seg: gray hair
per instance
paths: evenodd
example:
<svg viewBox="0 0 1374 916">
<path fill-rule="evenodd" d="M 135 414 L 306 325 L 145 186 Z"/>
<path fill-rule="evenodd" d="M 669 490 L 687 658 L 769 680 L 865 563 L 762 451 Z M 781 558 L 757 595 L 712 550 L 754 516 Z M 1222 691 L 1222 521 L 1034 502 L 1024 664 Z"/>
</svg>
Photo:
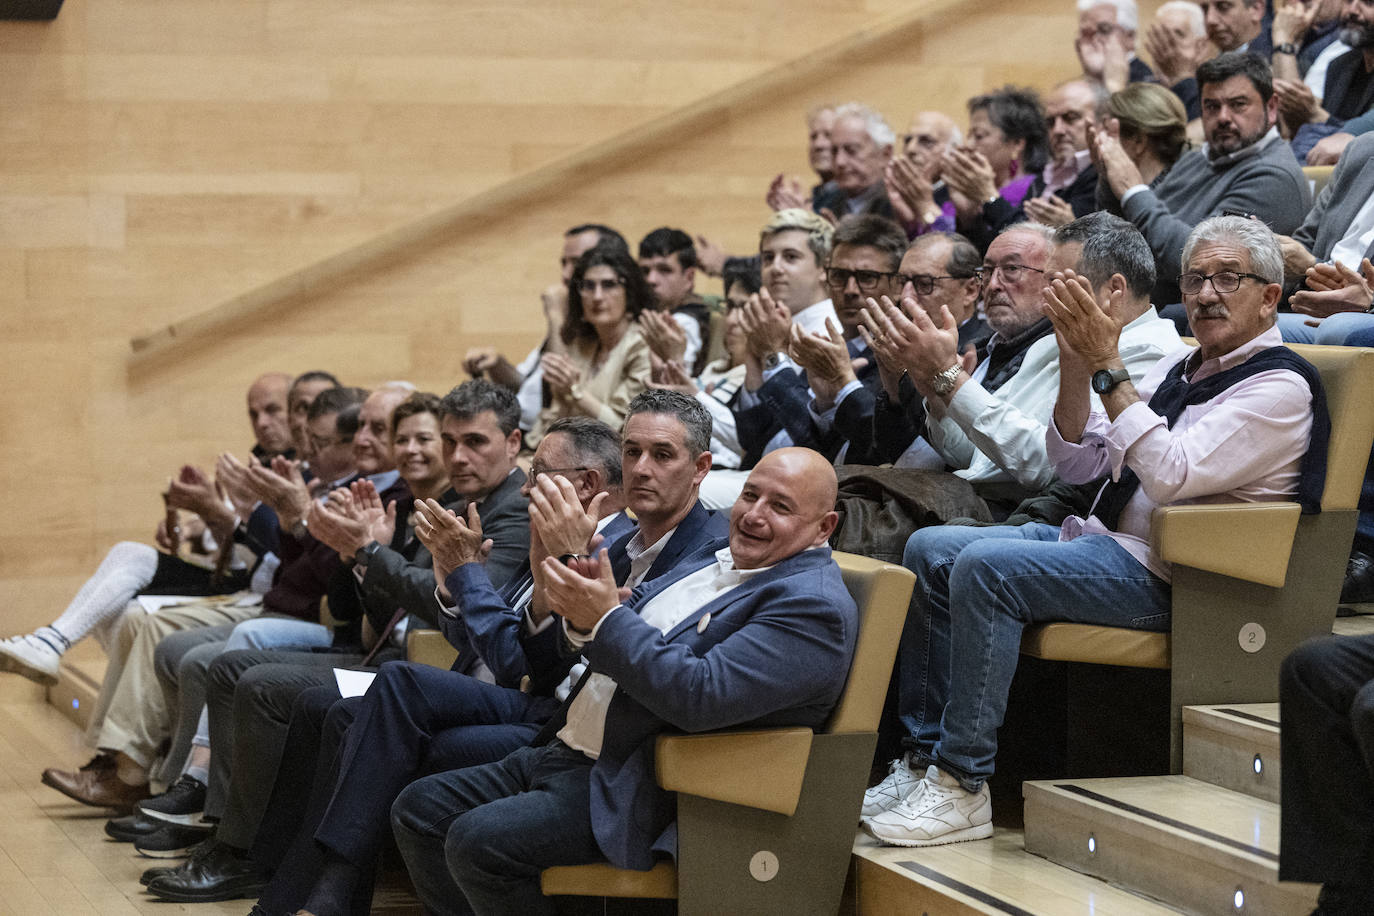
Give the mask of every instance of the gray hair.
<svg viewBox="0 0 1374 916">
<path fill-rule="evenodd" d="M 836 122 L 843 118 L 856 118 L 863 121 L 867 133 L 876 145 L 891 147 L 895 144 L 895 133 L 883 116 L 871 107 L 857 102 L 849 102 L 834 108 Z"/>
<path fill-rule="evenodd" d="M 643 413 L 664 414 L 671 415 L 681 422 L 685 429 L 684 444 L 694 456 L 709 451 L 712 429 L 712 420 L 709 412 L 694 398 L 675 390 L 650 388 L 634 397 L 627 407 L 626 426 L 633 416 Z"/>
<path fill-rule="evenodd" d="M 1198 246 L 1203 244 L 1229 241 L 1237 244 L 1248 252 L 1251 272 L 1263 277 L 1267 282 L 1282 284 L 1284 279 L 1283 258 L 1279 243 L 1273 232 L 1261 221 L 1239 216 L 1216 216 L 1205 220 L 1196 226 L 1188 236 L 1182 252 L 1182 263 L 1184 271 L 1189 270 L 1193 255 Z"/>
<path fill-rule="evenodd" d="M 581 465 L 593 467 L 602 472 L 606 488 L 621 486 L 623 477 L 620 435 L 616 431 L 602 421 L 583 416 L 561 418 L 551 423 L 545 434 L 545 438 L 557 433 L 567 436 L 576 461 Z"/>
<path fill-rule="evenodd" d="M 1027 220 L 1010 225 L 998 235 L 1013 232 L 1026 232 L 1039 236 L 1051 249 L 1056 243 L 1056 232 L 1054 228 L 1034 221 Z"/>
<path fill-rule="evenodd" d="M 1156 20 L 1170 13 L 1180 13 L 1186 17 L 1192 37 L 1199 38 L 1206 36 L 1205 20 L 1201 10 L 1197 3 L 1186 0 L 1169 0 L 1156 9 Z"/>
<path fill-rule="evenodd" d="M 1149 297 L 1156 280 L 1155 258 L 1143 235 L 1132 223 L 1103 211 L 1088 214 L 1058 228 L 1055 232 L 1055 245 L 1082 244 L 1082 250 L 1075 270 L 1086 278 L 1095 289 L 1106 284 L 1114 274 L 1121 274 L 1125 279 L 1131 295 L 1138 299 Z"/>
<path fill-rule="evenodd" d="M 519 428 L 520 406 L 513 391 L 486 379 L 472 379 L 454 388 L 441 400 L 442 417 L 452 417 L 460 421 L 467 421 L 486 411 L 492 411 L 504 436 L 508 436 Z"/>
<path fill-rule="evenodd" d="M 1134 32 L 1137 27 L 1138 19 L 1137 6 L 1134 0 L 1077 0 L 1077 10 L 1081 13 L 1086 12 L 1097 6 L 1109 6 L 1115 8 L 1117 25 L 1127 31 Z"/>
</svg>

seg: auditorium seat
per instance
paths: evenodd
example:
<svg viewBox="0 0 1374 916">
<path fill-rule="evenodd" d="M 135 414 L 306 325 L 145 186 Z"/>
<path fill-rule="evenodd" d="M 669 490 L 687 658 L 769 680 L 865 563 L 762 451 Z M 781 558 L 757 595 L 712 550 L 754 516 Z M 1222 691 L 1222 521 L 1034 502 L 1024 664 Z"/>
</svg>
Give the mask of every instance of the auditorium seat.
<svg viewBox="0 0 1374 916">
<path fill-rule="evenodd" d="M 1292 345 L 1321 371 L 1332 425 L 1326 483 L 1319 515 L 1302 515 L 1297 502 L 1204 504 L 1157 508 L 1152 529 L 1155 551 L 1173 566 L 1172 632 L 1162 633 L 1055 622 L 1026 629 L 1021 653 L 1052 661 L 1170 670 L 1171 773 L 1182 767 L 1182 707 L 1194 705 L 1277 701 L 1278 666 L 1287 653 L 1304 639 L 1331 632 L 1357 514 L 1357 504 L 1374 435 L 1374 416 L 1365 399 L 1374 387 L 1374 349 Z"/>
<path fill-rule="evenodd" d="M 542 873 L 544 894 L 613 897 L 677 898 L 681 916 L 722 913 L 772 913 L 835 912 L 840 903 L 861 802 L 877 738 L 877 727 L 914 581 L 907 569 L 838 551 L 834 554 L 860 610 L 860 630 L 854 661 L 842 696 L 826 727 L 817 734 L 806 728 L 786 728 L 658 737 L 656 752 L 657 779 L 663 787 L 678 792 L 678 865 L 665 862 L 648 872 L 618 870 L 607 865 L 550 868 Z"/>
</svg>

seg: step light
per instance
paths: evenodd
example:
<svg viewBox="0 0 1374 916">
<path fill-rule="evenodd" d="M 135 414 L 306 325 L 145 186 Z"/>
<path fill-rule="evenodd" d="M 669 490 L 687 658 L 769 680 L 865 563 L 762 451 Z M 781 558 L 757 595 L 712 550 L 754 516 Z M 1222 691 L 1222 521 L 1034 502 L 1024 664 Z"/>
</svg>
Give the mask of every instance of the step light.
<svg viewBox="0 0 1374 916">
<path fill-rule="evenodd" d="M 1095 855 L 1097 844 L 1094 836 L 1091 833 L 1088 838 L 1087 845 L 1088 853 L 1091 855 Z"/>
<path fill-rule="evenodd" d="M 1233 896 L 1233 905 L 1236 911 L 1243 910 L 1245 899 L 1243 889 L 1237 887 Z"/>
<path fill-rule="evenodd" d="M 1261 754 L 1255 753 L 1252 764 L 1253 771 L 1257 777 L 1263 775 L 1264 766 Z"/>
</svg>

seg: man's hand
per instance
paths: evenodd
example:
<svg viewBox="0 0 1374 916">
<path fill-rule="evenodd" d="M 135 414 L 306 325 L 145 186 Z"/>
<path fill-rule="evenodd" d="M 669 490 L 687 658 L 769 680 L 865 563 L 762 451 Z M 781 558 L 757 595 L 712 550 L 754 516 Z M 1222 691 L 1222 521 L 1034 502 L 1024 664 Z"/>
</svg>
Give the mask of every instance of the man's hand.
<svg viewBox="0 0 1374 916">
<path fill-rule="evenodd" d="M 1366 258 L 1361 261 L 1359 275 L 1339 262 L 1316 265 L 1307 271 L 1309 290 L 1296 291 L 1289 300 L 1294 311 L 1320 319 L 1342 312 L 1367 312 L 1374 303 L 1374 265 Z"/>
<path fill-rule="evenodd" d="M 347 507 L 352 498 L 345 489 L 332 491 L 329 505 L 312 501 L 305 517 L 310 532 L 315 539 L 335 550 L 343 561 L 351 560 L 359 550 L 372 542 L 366 521 Z"/>
<path fill-rule="evenodd" d="M 804 191 L 800 180 L 794 176 L 789 178 L 780 173 L 772 181 L 765 198 L 767 205 L 774 211 L 793 208 L 804 209 L 810 209 L 810 202 Z"/>
<path fill-rule="evenodd" d="M 1277 0 L 1274 4 L 1274 14 L 1271 26 L 1272 45 L 1276 46 L 1287 43 L 1296 44 L 1311 27 L 1316 17 L 1320 4 L 1319 0 Z"/>
<path fill-rule="evenodd" d="M 1290 135 L 1305 123 L 1324 123 L 1331 117 L 1321 106 L 1310 88 L 1301 80 L 1273 79 L 1274 93 L 1279 101 L 1280 116 L 1289 130 Z"/>
<path fill-rule="evenodd" d="M 218 543 L 223 543 L 227 537 L 231 537 L 236 521 L 234 510 L 227 503 L 224 496 L 201 470 L 190 465 L 182 467 L 177 477 L 169 481 L 168 489 L 164 495 L 165 505 L 170 508 L 193 512 L 198 515 Z M 192 537 L 184 529 L 181 535 L 189 541 Z"/>
<path fill-rule="evenodd" d="M 288 460 L 280 456 L 272 458 L 272 466 L 269 470 L 255 463 L 247 468 L 249 484 L 260 500 L 266 503 L 277 513 L 280 527 L 287 531 L 305 517 L 311 503 L 311 497 L 300 470 L 300 462 Z"/>
<path fill-rule="evenodd" d="M 484 562 L 493 545 L 492 540 L 483 538 L 481 520 L 475 503 L 468 504 L 466 521 L 443 507 L 435 499 L 415 500 L 414 508 L 415 534 L 432 555 L 436 582 L 441 585 L 458 567 L 474 562 Z"/>
<path fill-rule="evenodd" d="M 651 352 L 650 357 L 651 374 L 650 383 L 651 387 L 678 391 L 694 398 L 698 391 L 697 386 L 679 362 L 666 362 Z"/>
<path fill-rule="evenodd" d="M 537 531 L 544 549 L 553 557 L 569 554 L 585 555 L 598 522 L 600 509 L 608 494 L 604 491 L 595 494 L 588 507 L 584 509 L 571 482 L 561 476 L 540 474 L 531 488 L 529 502 L 529 510 L 532 531 Z"/>
<path fill-rule="evenodd" d="M 555 396 L 567 398 L 571 395 L 572 386 L 581 380 L 581 370 L 567 357 L 561 354 L 546 352 L 541 358 L 543 378 Z"/>
<path fill-rule="evenodd" d="M 546 596 L 549 606 L 557 610 L 573 629 L 582 633 L 589 633 L 603 617 L 621 603 L 620 594 L 615 582 L 607 553 L 603 551 L 593 558 L 571 560 L 566 567 L 553 556 L 545 558 L 542 563 Z"/>
<path fill-rule="evenodd" d="M 369 538 L 385 545 L 391 542 L 395 533 L 396 507 L 394 502 L 388 505 L 384 504 L 373 482 L 369 480 L 358 480 L 350 484 L 351 512 L 366 524 Z"/>
<path fill-rule="evenodd" d="M 723 248 L 706 237 L 699 234 L 695 236 L 695 248 L 698 267 L 709 276 L 718 277 L 722 275 L 724 263 L 727 257 Z"/>
<path fill-rule="evenodd" d="M 216 485 L 224 492 L 239 517 L 247 520 L 259 501 L 258 497 L 249 484 L 247 467 L 231 454 L 226 452 L 220 455 L 216 461 L 215 476 Z"/>
<path fill-rule="evenodd" d="M 905 223 L 927 226 L 933 223 L 940 215 L 940 209 L 934 202 L 932 185 L 926 173 L 926 165 L 913 162 L 904 155 L 891 159 L 885 170 L 885 183 L 890 201 Z"/>
<path fill-rule="evenodd" d="M 1337 132 L 1322 139 L 1310 150 L 1307 157 L 1306 164 L 1311 166 L 1332 165 L 1336 164 L 1347 146 L 1355 139 L 1352 134 L 1344 132 Z"/>
<path fill-rule="evenodd" d="M 796 325 L 792 326 L 792 350 L 795 360 L 807 373 L 807 379 L 817 396 L 818 404 L 823 410 L 833 406 L 835 398 L 843 387 L 850 382 L 856 380 L 856 375 L 848 349 L 841 333 L 831 320 L 826 318 L 826 335 L 807 332 Z"/>
<path fill-rule="evenodd" d="M 1208 57 L 1206 37 L 1184 38 L 1177 36 L 1161 23 L 1156 22 L 1149 27 L 1144 40 L 1145 49 L 1153 61 L 1154 68 L 1164 86 L 1170 87 L 1187 78 L 1195 76 L 1197 66 Z"/>
<path fill-rule="evenodd" d="M 1289 236 L 1274 234 L 1279 243 L 1283 257 L 1285 279 L 1294 280 L 1304 277 L 1308 269 L 1316 265 L 1317 260 L 1306 247 Z"/>
<path fill-rule="evenodd" d="M 1000 194 L 995 179 L 995 174 L 987 159 L 980 153 L 969 148 L 957 148 L 946 152 L 943 170 L 943 177 L 949 187 L 963 195 L 970 201 L 975 202 L 980 206 Z"/>
<path fill-rule="evenodd" d="M 791 316 L 786 307 L 775 302 L 765 286 L 758 294 L 751 295 L 740 316 L 741 327 L 749 343 L 749 350 L 761 361 L 773 353 L 785 350 L 790 336 Z"/>
<path fill-rule="evenodd" d="M 1051 227 L 1057 227 L 1072 222 L 1075 218 L 1072 208 L 1068 203 L 1056 195 L 1052 194 L 1044 198 L 1027 198 L 1023 203 L 1025 211 L 1032 220 Z"/>
<path fill-rule="evenodd" d="M 638 319 L 644 339 L 651 352 L 663 360 L 681 363 L 685 356 L 687 345 L 686 332 L 668 312 L 645 310 L 640 313 Z"/>
<path fill-rule="evenodd" d="M 904 367 L 919 391 L 928 398 L 934 394 L 930 383 L 935 376 L 957 364 L 963 365 L 958 348 L 958 326 L 947 306 L 941 306 L 939 325 L 912 299 L 904 299 L 900 309 L 885 295 L 881 300 L 868 299 L 869 305 L 863 310 L 864 322 L 860 331 L 879 359 Z"/>
<path fill-rule="evenodd" d="M 1144 183 L 1139 169 L 1110 130 L 1105 128 L 1088 130 L 1090 157 L 1118 200 L 1131 187 Z"/>
<path fill-rule="evenodd" d="M 1100 369 L 1118 358 L 1118 340 L 1124 323 L 1122 311 L 1125 290 L 1113 290 L 1106 304 L 1100 306 L 1092 291 L 1091 284 L 1071 270 L 1051 274 L 1048 285 L 1043 291 L 1043 311 L 1050 319 L 1059 337 L 1061 353 L 1070 352 L 1084 366 Z"/>
</svg>

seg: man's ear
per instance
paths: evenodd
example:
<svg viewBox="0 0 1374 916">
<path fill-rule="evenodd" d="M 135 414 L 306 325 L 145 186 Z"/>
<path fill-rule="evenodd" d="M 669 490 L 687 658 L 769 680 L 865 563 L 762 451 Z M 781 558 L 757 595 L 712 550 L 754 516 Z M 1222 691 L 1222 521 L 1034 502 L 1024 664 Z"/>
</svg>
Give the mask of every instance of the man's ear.
<svg viewBox="0 0 1374 916">
<path fill-rule="evenodd" d="M 822 518 L 820 522 L 820 534 L 814 546 L 820 546 L 828 541 L 838 522 L 839 517 L 837 512 L 832 510 L 828 512 Z"/>
<path fill-rule="evenodd" d="M 513 461 L 519 453 L 522 445 L 523 437 L 521 430 L 517 428 L 512 431 L 506 438 L 506 447 L 507 457 Z"/>
<path fill-rule="evenodd" d="M 695 280 L 695 267 L 688 267 L 683 270 L 685 279 L 694 286 Z"/>
<path fill-rule="evenodd" d="M 1266 104 L 1267 126 L 1272 127 L 1277 123 L 1278 119 L 1279 100 L 1277 94 L 1273 94 Z"/>
<path fill-rule="evenodd" d="M 694 485 L 699 486 L 708 472 L 711 470 L 713 463 L 713 457 L 711 452 L 705 451 L 698 456 L 694 464 Z"/>
</svg>

